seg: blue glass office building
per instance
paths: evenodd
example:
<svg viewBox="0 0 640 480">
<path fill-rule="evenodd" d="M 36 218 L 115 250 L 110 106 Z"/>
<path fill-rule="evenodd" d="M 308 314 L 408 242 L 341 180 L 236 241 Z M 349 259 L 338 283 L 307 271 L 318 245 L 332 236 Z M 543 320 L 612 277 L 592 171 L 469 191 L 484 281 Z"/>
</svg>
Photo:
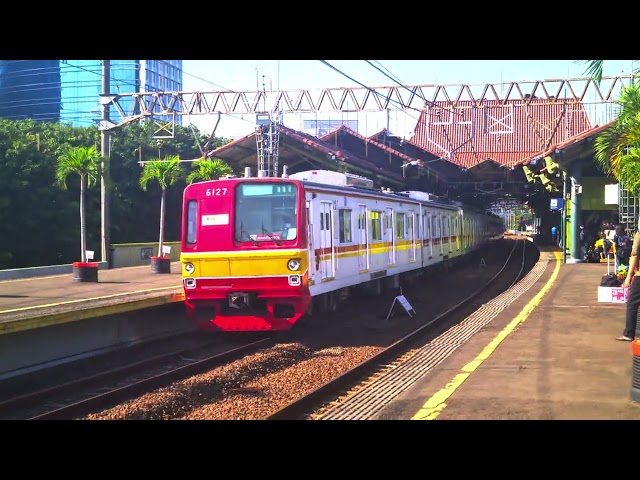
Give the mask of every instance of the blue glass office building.
<svg viewBox="0 0 640 480">
<path fill-rule="evenodd" d="M 0 117 L 13 119 L 30 118 L 46 121 L 59 121 L 77 126 L 87 126 L 98 123 L 101 117 L 100 95 L 102 91 L 102 60 L 31 60 L 9 61 L 0 61 Z M 182 60 L 110 60 L 110 85 L 111 93 L 127 93 L 157 91 L 182 91 Z M 117 111 L 111 106 L 110 116 L 113 123 L 119 123 L 121 119 Z M 130 106 L 122 98 L 119 102 L 127 114 Z M 176 123 L 181 124 L 181 117 L 177 116 Z"/>
<path fill-rule="evenodd" d="M 79 126 L 97 123 L 101 117 L 101 108 L 99 100 L 99 96 L 102 91 L 102 63 L 98 60 L 61 60 L 60 65 L 60 73 L 62 81 L 62 106 L 60 114 L 61 121 L 70 123 Z M 111 93 L 131 93 L 157 91 L 180 91 L 182 87 L 182 60 L 110 60 L 110 87 Z M 110 113 L 110 120 L 118 124 L 121 120 L 117 111 L 111 106 Z M 130 103 L 122 98 L 119 102 L 126 114 L 130 112 Z M 175 122 L 181 124 L 179 115 Z"/>
<path fill-rule="evenodd" d="M 140 77 L 143 82 L 143 88 L 145 92 L 162 91 L 170 92 L 181 91 L 183 86 L 183 79 L 182 60 L 143 60 L 141 63 Z M 175 117 L 175 124 L 182 125 L 182 117 L 179 115 Z M 155 117 L 161 120 L 170 121 L 171 117 L 161 116 Z"/>
<path fill-rule="evenodd" d="M 60 121 L 61 87 L 59 60 L 0 60 L 0 118 L 15 120 L 21 120 L 27 118 L 44 121 Z"/>
</svg>

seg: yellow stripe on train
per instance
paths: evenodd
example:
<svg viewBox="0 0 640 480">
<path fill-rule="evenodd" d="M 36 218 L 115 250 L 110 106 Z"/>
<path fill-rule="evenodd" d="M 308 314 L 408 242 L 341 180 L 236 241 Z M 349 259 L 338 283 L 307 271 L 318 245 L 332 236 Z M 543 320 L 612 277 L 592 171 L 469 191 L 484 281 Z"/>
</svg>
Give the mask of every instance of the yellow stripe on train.
<svg viewBox="0 0 640 480">
<path fill-rule="evenodd" d="M 286 275 L 305 272 L 308 268 L 308 254 L 306 250 L 296 249 L 251 251 L 237 252 L 191 253 L 181 253 L 182 273 L 183 277 L 240 277 Z M 300 268 L 294 272 L 289 269 L 287 265 L 290 259 L 297 259 L 300 263 Z M 195 271 L 191 273 L 185 272 L 184 265 L 188 262 L 195 266 Z"/>
</svg>

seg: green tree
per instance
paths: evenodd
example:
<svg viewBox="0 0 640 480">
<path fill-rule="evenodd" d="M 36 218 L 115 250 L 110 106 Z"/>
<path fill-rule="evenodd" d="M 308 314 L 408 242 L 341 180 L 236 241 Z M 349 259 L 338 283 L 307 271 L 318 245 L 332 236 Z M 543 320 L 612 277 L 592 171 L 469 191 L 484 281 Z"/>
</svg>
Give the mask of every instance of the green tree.
<svg viewBox="0 0 640 480">
<path fill-rule="evenodd" d="M 165 207 L 166 191 L 168 187 L 172 185 L 182 177 L 180 165 L 180 158 L 176 155 L 170 155 L 162 159 L 152 159 L 144 164 L 142 173 L 139 182 L 141 188 L 145 191 L 147 190 L 147 185 L 150 180 L 156 180 L 161 188 L 160 225 L 158 256 L 164 256 L 163 250 Z"/>
<path fill-rule="evenodd" d="M 586 69 L 584 73 L 595 80 L 598 85 L 600 84 L 603 76 L 604 60 L 582 60 L 577 62 L 584 64 L 586 64 Z"/>
<path fill-rule="evenodd" d="M 79 206 L 79 182 L 69 181 L 65 191 L 56 185 L 56 159 L 70 146 L 87 146 L 95 144 L 94 131 L 86 127 L 77 128 L 62 124 L 29 120 L 12 121 L 0 119 L 0 215 L 0 268 L 20 268 L 68 263 L 79 260 L 77 253 L 80 232 L 77 217 Z M 93 240 L 99 238 L 99 216 L 93 215 L 94 210 L 99 208 L 99 197 L 88 191 L 85 205 L 87 216 L 87 242 L 91 245 Z"/>
<path fill-rule="evenodd" d="M 611 126 L 599 134 L 594 141 L 595 160 L 602 171 L 614 177 L 625 185 L 629 190 L 637 193 L 640 186 L 640 128 L 640 89 L 633 79 L 630 85 L 622 88 L 620 95 L 616 101 L 618 107 L 618 115 Z M 604 64 L 604 60 L 590 60 L 581 62 L 588 64 L 585 73 L 590 75 L 599 85 L 602 79 Z M 634 74 L 639 73 L 636 68 Z"/>
<path fill-rule="evenodd" d="M 600 85 L 603 76 L 604 66 L 604 60 L 580 60 L 575 63 L 581 63 L 587 66 L 584 74 L 594 79 L 597 84 Z M 639 73 L 640 67 L 634 70 L 633 73 L 634 75 Z"/>
<path fill-rule="evenodd" d="M 67 189 L 66 180 L 71 173 L 80 176 L 80 212 L 81 262 L 87 262 L 86 251 L 86 229 L 85 206 L 86 189 L 96 184 L 99 177 L 102 158 L 94 146 L 86 147 L 79 146 L 67 148 L 58 158 L 56 172 L 56 181 L 61 188 Z"/>
<path fill-rule="evenodd" d="M 161 189 L 150 189 L 145 193 L 140 188 L 137 175 L 131 175 L 140 168 L 140 164 L 155 158 L 164 158 L 169 155 L 176 155 L 182 159 L 192 159 L 202 157 L 199 145 L 208 140 L 196 129 L 192 130 L 176 124 L 173 138 L 160 141 L 154 138 L 155 128 L 153 122 L 141 122 L 126 125 L 116 130 L 111 139 L 111 237 L 112 243 L 148 242 L 157 237 L 156 215 L 141 215 L 141 211 L 148 211 L 148 205 L 160 204 Z M 180 183 L 185 182 L 183 177 L 174 186 L 166 191 L 164 239 L 178 239 L 180 235 L 182 189 Z M 228 140 L 215 138 L 212 142 L 216 145 L 228 143 Z"/>
<path fill-rule="evenodd" d="M 191 184 L 195 181 L 215 180 L 225 175 L 232 174 L 233 170 L 227 163 L 220 159 L 210 159 L 202 158 L 193 163 L 194 170 L 189 173 L 186 178 L 187 183 Z"/>
<path fill-rule="evenodd" d="M 616 102 L 619 112 L 612 125 L 598 135 L 594 142 L 595 158 L 602 170 L 618 178 L 623 174 L 623 165 L 637 158 L 636 148 L 640 141 L 640 84 L 631 84 L 630 86 L 623 88 Z"/>
<path fill-rule="evenodd" d="M 78 127 L 63 123 L 43 122 L 28 119 L 15 121 L 0 118 L 0 247 L 0 269 L 21 268 L 68 263 L 79 260 L 77 252 L 80 229 L 77 218 L 79 208 L 80 182 L 68 178 L 66 190 L 57 187 L 56 173 L 58 157 L 71 147 L 95 145 L 99 152 L 100 132 L 96 126 Z M 163 140 L 160 146 L 154 136 L 155 128 L 153 122 L 135 122 L 114 130 L 110 138 L 110 231 L 111 243 L 148 242 L 158 238 L 158 228 L 152 208 L 161 201 L 161 189 L 150 188 L 147 193 L 140 190 L 138 173 L 141 163 L 153 158 L 174 155 L 187 159 L 200 158 L 205 142 L 208 150 L 224 144 L 230 140 L 202 135 L 199 131 L 176 125 L 173 138 Z M 99 188 L 86 189 L 85 207 L 85 231 L 87 245 L 99 244 L 101 219 Z M 180 234 L 182 190 L 175 185 L 166 192 L 165 238 L 178 239 Z"/>
</svg>

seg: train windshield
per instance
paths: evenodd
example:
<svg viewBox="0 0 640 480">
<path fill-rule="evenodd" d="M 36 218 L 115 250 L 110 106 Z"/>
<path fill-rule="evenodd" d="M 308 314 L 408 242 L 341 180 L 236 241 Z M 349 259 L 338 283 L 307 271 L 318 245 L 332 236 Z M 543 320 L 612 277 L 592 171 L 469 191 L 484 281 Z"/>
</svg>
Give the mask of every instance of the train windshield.
<svg viewBox="0 0 640 480">
<path fill-rule="evenodd" d="M 294 183 L 241 182 L 237 187 L 235 198 L 236 202 L 235 213 L 235 240 L 241 242 L 251 241 L 255 244 L 266 241 L 272 241 L 279 245 L 282 241 L 293 240 L 297 239 L 297 198 L 298 188 Z"/>
</svg>

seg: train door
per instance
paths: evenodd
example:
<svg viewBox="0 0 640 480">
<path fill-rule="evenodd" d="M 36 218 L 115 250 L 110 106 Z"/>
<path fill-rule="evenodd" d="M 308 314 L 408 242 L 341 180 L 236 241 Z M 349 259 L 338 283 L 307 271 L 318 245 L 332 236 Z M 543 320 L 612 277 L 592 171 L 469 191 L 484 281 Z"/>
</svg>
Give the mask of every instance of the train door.
<svg viewBox="0 0 640 480">
<path fill-rule="evenodd" d="M 333 243 L 333 206 L 332 202 L 322 201 L 320 205 L 320 248 L 321 252 L 320 263 L 320 269 L 321 279 L 335 278 L 335 263 Z"/>
<path fill-rule="evenodd" d="M 457 231 L 457 227 L 458 223 L 457 214 L 456 216 L 452 216 L 450 221 L 451 227 L 451 246 L 452 246 L 451 250 L 455 252 L 460 250 L 459 249 Z"/>
<path fill-rule="evenodd" d="M 357 235 L 358 245 L 358 263 L 360 271 L 364 271 L 369 270 L 369 244 L 367 228 L 367 209 L 365 205 L 360 204 L 358 207 L 358 231 Z"/>
<path fill-rule="evenodd" d="M 315 274 L 316 270 L 314 232 L 312 218 L 313 211 L 311 205 L 312 205 L 311 200 L 306 200 L 307 233 L 308 235 L 308 275 L 310 281 L 314 281 Z"/>
<path fill-rule="evenodd" d="M 434 255 L 443 256 L 443 243 L 442 234 L 440 226 L 440 216 L 436 212 L 432 216 L 432 237 L 433 241 L 436 245 L 435 252 L 434 250 Z"/>
<path fill-rule="evenodd" d="M 475 218 L 471 221 L 470 236 L 470 246 L 475 248 L 476 244 L 476 222 Z"/>
<path fill-rule="evenodd" d="M 466 224 L 467 226 L 467 219 L 463 216 L 461 216 L 460 219 L 460 234 L 459 234 L 461 238 L 461 247 L 463 251 L 466 251 L 467 247 L 467 240 L 466 235 L 467 229 Z"/>
<path fill-rule="evenodd" d="M 409 262 L 415 262 L 417 257 L 416 248 L 416 219 L 415 210 L 410 210 L 407 221 L 407 233 L 411 243 L 410 246 L 410 251 Z"/>
<path fill-rule="evenodd" d="M 425 211 L 424 220 L 424 235 L 427 242 L 427 246 L 426 251 L 428 259 L 433 259 L 433 252 L 432 241 L 433 243 L 432 232 L 433 232 L 432 225 L 431 214 Z"/>
<path fill-rule="evenodd" d="M 388 265 L 395 265 L 396 261 L 396 254 L 395 250 L 396 244 L 396 238 L 394 234 L 394 230 L 395 222 L 394 212 L 392 207 L 386 207 L 386 216 L 385 220 L 386 228 L 386 236 L 388 247 L 388 259 L 387 261 Z"/>
<path fill-rule="evenodd" d="M 450 252 L 450 240 L 448 226 L 448 217 L 445 215 L 441 215 L 441 240 L 442 238 L 441 245 L 441 252 L 443 256 L 447 256 Z"/>
</svg>

